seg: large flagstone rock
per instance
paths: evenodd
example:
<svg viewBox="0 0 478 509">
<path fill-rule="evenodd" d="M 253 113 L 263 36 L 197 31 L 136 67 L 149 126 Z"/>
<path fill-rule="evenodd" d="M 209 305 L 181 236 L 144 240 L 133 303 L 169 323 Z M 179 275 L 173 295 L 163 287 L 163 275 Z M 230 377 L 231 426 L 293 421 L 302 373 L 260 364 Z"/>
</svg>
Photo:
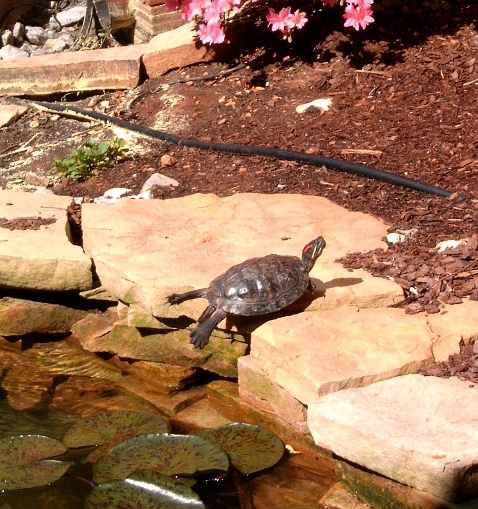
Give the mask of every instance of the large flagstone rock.
<svg viewBox="0 0 478 509">
<path fill-rule="evenodd" d="M 309 405 L 329 393 L 352 387 L 358 387 L 392 377 L 415 372 L 434 363 L 431 345 L 434 336 L 421 315 L 406 315 L 400 308 L 360 309 L 350 306 L 342 306 L 336 309 L 285 316 L 266 323 L 254 331 L 251 346 L 251 357 L 255 360 L 257 367 L 265 373 L 270 381 L 276 383 L 304 405 Z M 248 361 L 239 360 L 239 370 L 241 374 L 242 361 L 250 372 Z"/>
<path fill-rule="evenodd" d="M 38 195 L 16 191 L 0 191 L 0 218 L 9 221 L 25 218 L 32 218 L 39 223 L 39 229 L 17 229 L 10 223 L 0 227 L 0 287 L 20 289 L 64 291 L 71 290 L 86 290 L 91 288 L 92 282 L 91 260 L 85 255 L 81 247 L 74 245 L 70 242 L 67 209 L 72 203 L 72 198 L 52 195 Z"/>
<path fill-rule="evenodd" d="M 141 67 L 141 58 L 148 45 L 131 45 L 131 46 L 81 51 L 66 52 L 36 56 L 24 59 L 4 60 L 0 62 L 0 95 L 43 95 L 73 91 L 101 90 L 125 88 L 133 88 L 139 84 Z"/>
<path fill-rule="evenodd" d="M 475 387 L 454 377 L 447 379 L 417 375 L 410 375 L 380 382 L 364 388 L 346 390 L 330 394 L 309 406 L 308 415 L 309 426 L 316 443 L 333 451 L 336 456 L 401 483 L 424 491 L 447 501 L 460 502 L 478 496 L 478 473 L 476 467 L 478 455 L 478 429 L 475 422 L 478 411 L 478 400 Z"/>
<path fill-rule="evenodd" d="M 400 287 L 391 281 L 375 278 L 361 270 L 350 272 L 334 260 L 349 251 L 366 250 L 387 246 L 381 240 L 388 230 L 385 224 L 367 215 L 348 211 L 323 198 L 315 196 L 240 194 L 221 199 L 214 195 L 198 194 L 177 199 L 146 201 L 123 199 L 112 205 L 82 204 L 83 239 L 85 252 L 94 259 L 96 270 L 103 286 L 121 300 L 129 303 L 136 302 L 155 316 L 173 318 L 182 315 L 197 319 L 205 306 L 205 300 L 188 301 L 178 306 L 171 306 L 166 302 L 169 294 L 208 286 L 213 279 L 233 265 L 252 257 L 274 253 L 299 256 L 305 244 L 321 234 L 326 240 L 327 246 L 310 274 L 317 286 L 316 298 L 306 300 L 301 309 L 329 309 L 345 304 L 367 307 L 387 306 L 404 297 Z"/>
</svg>

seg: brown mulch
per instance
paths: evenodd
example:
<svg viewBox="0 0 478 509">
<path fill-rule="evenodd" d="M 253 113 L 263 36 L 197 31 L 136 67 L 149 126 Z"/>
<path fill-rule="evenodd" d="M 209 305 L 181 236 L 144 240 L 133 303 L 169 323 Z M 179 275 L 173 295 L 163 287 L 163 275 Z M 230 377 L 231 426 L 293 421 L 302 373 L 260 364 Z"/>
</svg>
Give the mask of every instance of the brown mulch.
<svg viewBox="0 0 478 509">
<path fill-rule="evenodd" d="M 46 226 L 55 222 L 56 222 L 56 218 L 27 217 L 22 217 L 10 219 L 0 217 L 0 228 L 4 228 L 12 230 L 39 230 L 41 226 Z"/>
<path fill-rule="evenodd" d="M 350 210 L 371 214 L 389 224 L 389 231 L 406 234 L 406 241 L 367 253 L 351 253 L 339 260 L 350 269 L 361 267 L 378 276 L 392 279 L 403 287 L 404 299 L 399 305 L 408 313 L 444 313 L 447 305 L 458 305 L 465 298 L 478 299 L 478 28 L 478 4 L 473 1 L 458 0 L 452 3 L 400 1 L 383 11 L 376 9 L 376 22 L 361 33 L 343 30 L 340 12 L 326 10 L 311 19 L 290 44 L 260 27 L 245 33 L 241 56 L 231 62 L 204 64 L 172 72 L 163 77 L 146 81 L 136 92 L 146 94 L 130 108 L 131 94 L 119 91 L 74 101 L 76 107 L 93 109 L 137 124 L 162 130 L 183 138 L 222 143 L 273 147 L 350 161 L 443 188 L 455 193 L 448 199 L 325 168 L 299 163 L 171 146 L 153 139 L 141 140 L 142 152 L 84 183 L 64 180 L 54 187 L 54 193 L 93 199 L 113 187 L 127 187 L 137 194 L 152 172 L 157 171 L 177 180 L 181 185 L 156 190 L 155 198 L 167 199 L 200 192 L 225 196 L 240 192 L 273 193 L 297 193 L 324 196 Z M 63 157 L 93 134 L 84 122 L 33 110 L 10 127 L 1 131 L 0 163 L 9 164 L 23 155 L 4 156 L 35 136 L 35 146 L 44 147 L 46 152 L 21 170 L 49 173 L 53 159 Z M 310 108 L 300 115 L 296 106 L 326 97 L 333 99 L 330 112 Z M 465 239 L 460 247 L 439 253 L 435 247 L 440 241 Z M 221 79 L 196 80 L 242 64 L 246 65 Z M 5 186 L 15 175 L 9 170 L 0 173 L 0 186 Z M 167 154 L 173 157 L 173 164 L 161 167 L 160 159 Z M 162 83 L 183 80 L 165 89 L 158 88 Z M 51 140 L 65 139 L 65 144 L 50 146 Z"/>
</svg>

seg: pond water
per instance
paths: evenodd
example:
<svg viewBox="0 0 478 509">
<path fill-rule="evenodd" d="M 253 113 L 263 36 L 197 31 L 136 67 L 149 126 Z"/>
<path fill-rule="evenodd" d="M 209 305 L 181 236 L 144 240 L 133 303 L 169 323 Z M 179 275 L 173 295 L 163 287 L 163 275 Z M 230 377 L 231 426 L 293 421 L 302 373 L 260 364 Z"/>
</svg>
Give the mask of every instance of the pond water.
<svg viewBox="0 0 478 509">
<path fill-rule="evenodd" d="M 317 502 L 336 481 L 330 462 L 305 455 L 286 455 L 275 468 L 247 478 L 235 470 L 225 481 L 206 482 L 198 483 L 194 488 L 207 507 L 213 509 L 257 509 L 275 507 L 285 507 L 283 502 L 287 499 L 287 507 L 317 507 Z M 92 465 L 83 461 L 92 448 L 85 450 L 72 450 L 57 459 L 75 462 L 66 474 L 48 487 L 0 494 L 0 509 L 83 509 L 85 499 L 92 489 Z M 49 399 L 44 397 L 35 408 L 19 411 L 10 406 L 7 392 L 0 389 L 0 439 L 20 435 L 43 435 L 60 440 L 65 432 L 80 421 L 81 417 L 76 414 L 69 414 L 64 411 L 48 409 L 44 403 Z M 117 396 L 112 390 L 101 395 L 102 407 L 107 408 L 109 398 L 113 408 L 117 402 Z M 29 388 L 45 392 L 45 388 L 32 382 Z M 2 364 L 3 373 L 0 383 L 8 371 L 8 366 Z"/>
</svg>

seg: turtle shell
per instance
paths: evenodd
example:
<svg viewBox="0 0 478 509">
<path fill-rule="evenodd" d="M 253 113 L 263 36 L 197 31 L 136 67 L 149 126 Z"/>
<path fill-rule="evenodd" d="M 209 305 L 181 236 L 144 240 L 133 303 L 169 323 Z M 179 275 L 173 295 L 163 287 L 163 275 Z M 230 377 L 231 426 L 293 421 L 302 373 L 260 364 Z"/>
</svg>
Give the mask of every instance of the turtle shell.
<svg viewBox="0 0 478 509">
<path fill-rule="evenodd" d="M 208 289 L 207 296 L 210 304 L 231 314 L 249 316 L 270 313 L 281 309 L 295 301 L 303 294 L 309 283 L 309 274 L 299 258 L 292 256 L 282 256 L 274 254 L 259 258 L 253 258 L 230 268 L 222 275 L 213 280 Z"/>
</svg>

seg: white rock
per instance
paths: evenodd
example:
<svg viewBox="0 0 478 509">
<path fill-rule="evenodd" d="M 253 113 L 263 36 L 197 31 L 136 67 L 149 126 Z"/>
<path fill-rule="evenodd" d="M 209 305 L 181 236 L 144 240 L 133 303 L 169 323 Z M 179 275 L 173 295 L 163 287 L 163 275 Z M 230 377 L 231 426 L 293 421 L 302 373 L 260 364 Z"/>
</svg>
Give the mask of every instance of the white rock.
<svg viewBox="0 0 478 509">
<path fill-rule="evenodd" d="M 159 173 L 155 173 L 149 177 L 144 184 L 141 189 L 141 193 L 151 190 L 156 187 L 169 187 L 171 186 L 176 187 L 180 185 L 176 180 Z"/>
<path fill-rule="evenodd" d="M 386 238 L 388 243 L 394 244 L 404 242 L 406 239 L 405 235 L 393 232 L 390 232 L 392 233 L 387 234 Z"/>
<path fill-rule="evenodd" d="M 54 194 L 53 190 L 49 189 L 45 187 L 38 187 L 34 192 L 34 194 Z"/>
<path fill-rule="evenodd" d="M 448 501 L 459 502 L 478 495 L 478 488 L 476 466 L 478 459 L 478 428 L 475 423 L 478 412 L 477 388 L 470 388 L 470 383 L 453 377 L 449 379 L 409 375 L 358 389 L 349 389 L 328 395 L 310 406 L 308 412 L 308 423 L 315 442 L 345 459 L 391 479 L 426 492 Z"/>
<path fill-rule="evenodd" d="M 435 248 L 439 251 L 437 252 L 442 252 L 446 250 L 447 249 L 458 249 L 462 246 L 466 245 L 466 241 L 464 240 L 446 240 L 448 241 L 443 241 L 438 243 Z"/>
<path fill-rule="evenodd" d="M 47 41 L 45 41 L 44 48 L 45 52 L 51 52 L 55 53 L 60 52 L 66 49 L 68 46 L 64 39 L 57 38 L 55 39 L 47 39 Z"/>
<path fill-rule="evenodd" d="M 39 46 L 43 45 L 49 37 L 49 35 L 47 31 L 41 27 L 29 26 L 25 26 L 25 36 L 28 41 L 32 44 Z"/>
<path fill-rule="evenodd" d="M 20 44 L 23 43 L 25 36 L 25 27 L 22 23 L 18 22 L 17 21 L 14 25 L 13 30 L 13 34 L 14 40 L 16 44 Z"/>
<path fill-rule="evenodd" d="M 330 98 L 324 98 L 322 99 L 317 99 L 308 103 L 302 104 L 297 106 L 296 108 L 296 112 L 300 114 L 306 111 L 308 108 L 313 107 L 320 109 L 324 111 L 328 111 L 332 103 L 332 99 Z"/>
<path fill-rule="evenodd" d="M 50 18 L 50 26 L 58 26 L 58 22 L 63 26 L 72 25 L 79 22 L 84 18 L 86 11 L 86 6 L 80 6 L 67 9 L 56 14 L 56 19 L 53 17 Z"/>
<path fill-rule="evenodd" d="M 113 188 L 108 190 L 100 197 L 94 199 L 94 203 L 103 204 L 113 204 L 121 198 L 127 196 L 132 190 L 125 188 Z"/>
<path fill-rule="evenodd" d="M 8 45 L 1 48 L 0 49 L 0 58 L 4 60 L 11 60 L 21 58 L 27 58 L 29 57 L 29 53 L 13 46 L 12 45 Z"/>
<path fill-rule="evenodd" d="M 14 37 L 12 31 L 7 29 L 8 30 L 5 30 L 1 36 L 1 40 L 2 46 L 13 45 L 14 43 Z"/>
<path fill-rule="evenodd" d="M 5 127 L 9 125 L 15 121 L 29 109 L 24 106 L 17 105 L 11 104 L 0 104 L 0 128 Z"/>
</svg>

